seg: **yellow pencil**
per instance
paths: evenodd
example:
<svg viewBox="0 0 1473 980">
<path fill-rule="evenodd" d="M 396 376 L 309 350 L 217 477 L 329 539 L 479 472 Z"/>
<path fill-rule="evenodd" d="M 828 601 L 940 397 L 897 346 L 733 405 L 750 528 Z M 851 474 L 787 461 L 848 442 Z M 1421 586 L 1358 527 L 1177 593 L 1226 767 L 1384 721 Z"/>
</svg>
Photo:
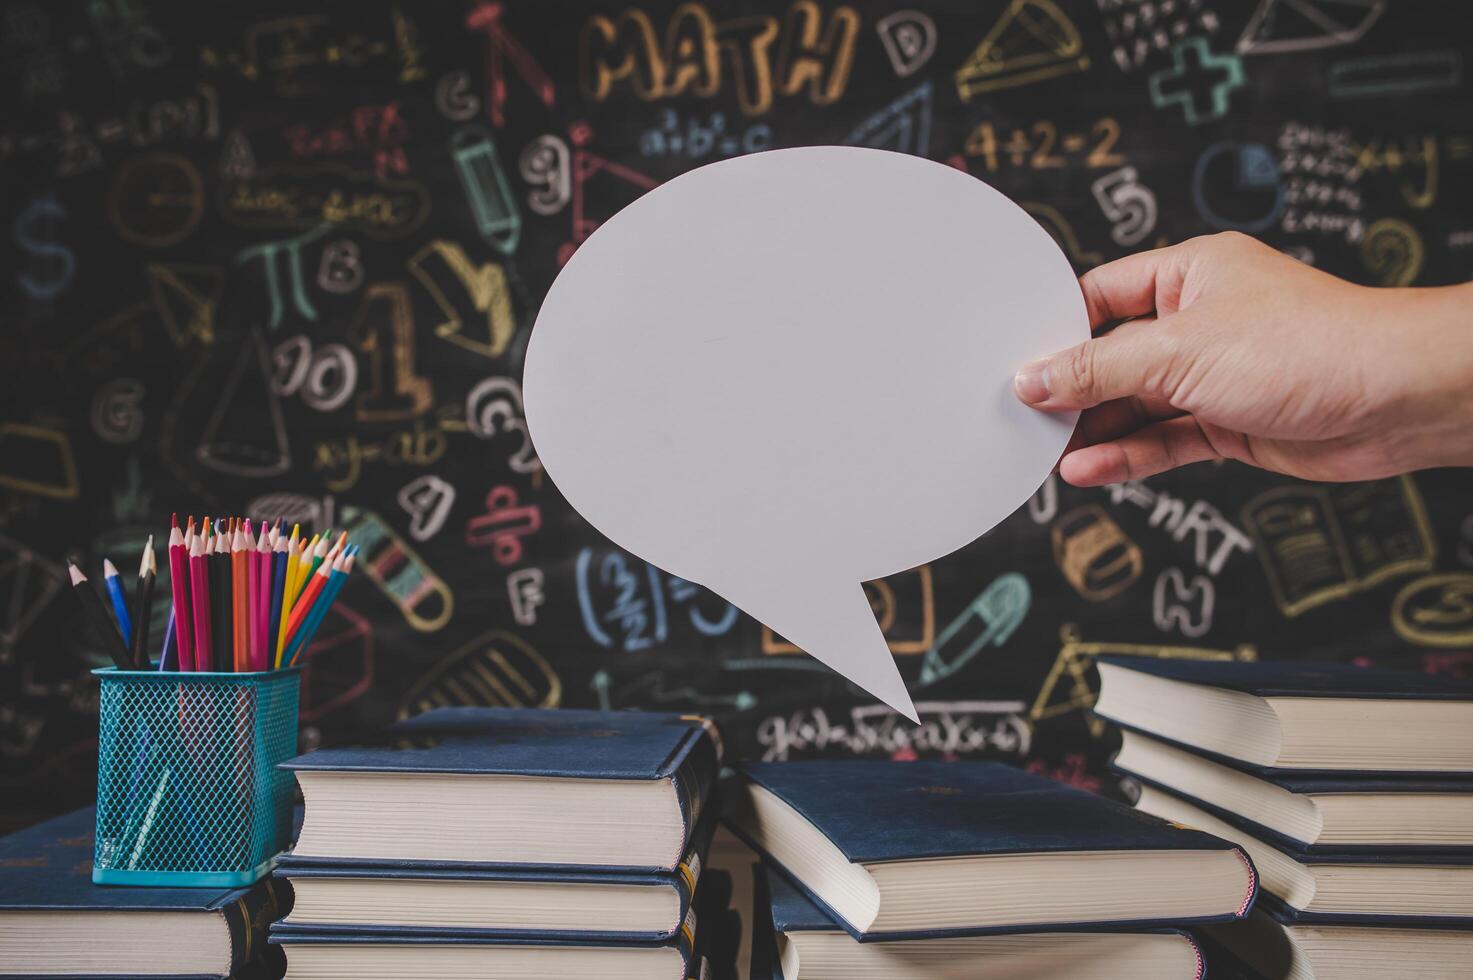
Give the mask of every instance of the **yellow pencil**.
<svg viewBox="0 0 1473 980">
<path fill-rule="evenodd" d="M 314 535 L 310 541 L 303 542 L 299 541 L 299 546 L 296 576 L 292 586 L 292 604 L 293 608 L 302 591 L 310 572 L 310 564 L 309 559 L 319 540 L 320 535 Z"/>
<path fill-rule="evenodd" d="M 275 650 L 274 667 L 280 668 L 282 655 L 284 653 L 286 630 L 293 596 L 292 589 L 298 563 L 296 547 L 299 534 L 299 524 L 294 524 L 286 548 L 287 555 L 283 586 L 282 611 L 279 617 L 278 637 Z"/>
</svg>

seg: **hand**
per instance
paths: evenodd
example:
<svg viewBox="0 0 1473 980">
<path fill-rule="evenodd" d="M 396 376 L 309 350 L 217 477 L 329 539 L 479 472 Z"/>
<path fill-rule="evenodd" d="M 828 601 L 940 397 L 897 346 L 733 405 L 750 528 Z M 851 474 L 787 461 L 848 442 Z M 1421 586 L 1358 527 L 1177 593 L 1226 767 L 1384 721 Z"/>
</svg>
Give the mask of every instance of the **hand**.
<svg viewBox="0 0 1473 980">
<path fill-rule="evenodd" d="M 1429 466 L 1473 464 L 1473 284 L 1429 289 L 1382 289 L 1357 286 L 1312 268 L 1242 234 L 1226 233 L 1137 254 L 1100 266 L 1080 279 L 1093 330 L 1126 320 L 1094 339 L 1019 369 L 1014 383 L 1020 400 L 1043 410 L 1084 410 L 1058 471 L 1067 482 L 1082 487 L 1141 478 L 1192 462 L 1224 458 L 1307 479 L 1333 481 L 1373 479 Z"/>
</svg>

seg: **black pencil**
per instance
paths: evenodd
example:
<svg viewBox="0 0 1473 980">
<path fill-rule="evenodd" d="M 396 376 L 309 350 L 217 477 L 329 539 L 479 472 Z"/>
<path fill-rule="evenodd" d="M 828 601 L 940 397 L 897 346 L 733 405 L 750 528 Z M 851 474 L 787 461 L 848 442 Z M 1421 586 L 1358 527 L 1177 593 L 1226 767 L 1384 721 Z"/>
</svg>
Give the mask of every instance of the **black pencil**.
<svg viewBox="0 0 1473 980">
<path fill-rule="evenodd" d="M 130 670 L 134 667 L 129 652 L 118 631 L 103 608 L 100 598 L 90 585 L 85 575 L 75 563 L 68 562 L 68 566 L 73 589 L 98 635 L 103 638 L 116 667 L 121 670 Z"/>
<path fill-rule="evenodd" d="M 152 664 L 147 651 L 151 622 L 151 607 L 157 573 L 156 560 L 152 535 L 150 535 L 140 562 L 138 586 L 136 590 L 136 608 L 133 616 L 132 659 L 135 665 L 142 670 Z"/>
</svg>

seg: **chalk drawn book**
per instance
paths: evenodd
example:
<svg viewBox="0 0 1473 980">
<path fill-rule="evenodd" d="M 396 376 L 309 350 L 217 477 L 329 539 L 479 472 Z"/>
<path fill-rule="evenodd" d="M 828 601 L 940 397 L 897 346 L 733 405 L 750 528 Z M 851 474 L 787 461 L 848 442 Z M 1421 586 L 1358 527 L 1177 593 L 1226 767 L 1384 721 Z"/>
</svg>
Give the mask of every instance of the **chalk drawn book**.
<svg viewBox="0 0 1473 980">
<path fill-rule="evenodd" d="M 1257 874 L 1242 849 L 1207 834 L 1175 827 L 1104 798 L 996 763 L 839 760 L 745 765 L 722 791 L 728 824 L 860 942 L 1106 925 L 1136 928 L 1230 919 L 1246 915 L 1257 891 Z"/>
<path fill-rule="evenodd" d="M 354 865 L 329 866 L 286 859 L 276 873 L 290 881 L 296 898 L 290 916 L 273 927 L 273 934 L 305 933 L 482 937 L 529 935 L 563 939 L 607 939 L 629 941 L 663 941 L 672 938 L 684 920 L 702 873 L 715 823 L 714 814 L 708 813 L 698 826 L 686 855 L 675 872 L 630 873 L 575 871 L 518 867 L 488 868 L 407 863 L 397 867 Z"/>
<path fill-rule="evenodd" d="M 440 708 L 393 725 L 374 743 L 316 751 L 282 764 L 295 772 L 305 800 L 305 820 L 292 858 L 297 862 L 413 862 L 556 866 L 574 869 L 675 870 L 688 848 L 691 836 L 715 783 L 720 754 L 719 737 L 707 719 L 669 714 L 538 709 Z"/>
<path fill-rule="evenodd" d="M 1366 772 L 1473 773 L 1473 682 L 1410 672 L 1327 663 L 1198 661 L 1141 657 L 1103 657 L 1097 660 L 1101 683 L 1095 714 L 1120 725 L 1257 766 L 1320 773 Z"/>
<path fill-rule="evenodd" d="M 1467 975 L 1468 964 L 1473 962 L 1473 930 L 1413 923 L 1394 926 L 1361 924 L 1350 922 L 1307 922 L 1293 911 L 1266 894 L 1247 921 L 1205 928 L 1203 939 L 1211 960 L 1213 980 L 1223 976 L 1340 980 L 1437 980 Z M 1252 973 L 1233 973 L 1233 965 L 1245 965 Z"/>
<path fill-rule="evenodd" d="M 346 977 L 393 977 L 405 980 L 437 980 L 454 977 L 546 977 L 561 980 L 681 980 L 700 975 L 702 960 L 695 952 L 697 920 L 694 911 L 688 911 L 677 934 L 662 943 L 522 936 L 497 938 L 481 937 L 382 936 L 273 929 L 270 941 L 285 947 L 292 980 L 341 980 Z"/>
<path fill-rule="evenodd" d="M 1143 787 L 1136 806 L 1140 811 L 1232 841 L 1249 853 L 1260 875 L 1263 891 L 1294 911 L 1300 921 L 1352 922 L 1389 925 L 1412 924 L 1440 924 L 1473 929 L 1473 855 L 1400 851 L 1300 852 L 1281 850 L 1173 794 L 1148 785 Z"/>
<path fill-rule="evenodd" d="M 1205 966 L 1202 951 L 1188 932 L 1172 929 L 1132 931 L 1058 931 L 933 938 L 892 942 L 857 943 L 818 906 L 779 874 L 765 873 L 766 892 L 770 894 L 770 938 L 777 967 L 760 975 L 785 980 L 848 980 L 880 976 L 890 980 L 968 980 L 978 977 L 1027 977 L 1031 980 L 1117 980 L 1121 977 L 1146 977 L 1181 980 L 1200 980 Z"/>
<path fill-rule="evenodd" d="M 1115 770 L 1149 785 L 1170 791 L 1217 817 L 1280 848 L 1297 851 L 1393 851 L 1473 853 L 1473 782 L 1467 779 L 1305 775 L 1278 771 L 1265 774 L 1250 773 L 1130 729 L 1121 731 L 1122 745 L 1112 764 Z"/>
<path fill-rule="evenodd" d="M 266 940 L 265 927 L 275 916 L 289 889 L 268 879 L 243 889 L 109 887 L 94 885 L 91 878 L 96 814 L 90 806 L 0 839 L 0 975 L 226 977 L 236 973 L 258 958 Z"/>
</svg>

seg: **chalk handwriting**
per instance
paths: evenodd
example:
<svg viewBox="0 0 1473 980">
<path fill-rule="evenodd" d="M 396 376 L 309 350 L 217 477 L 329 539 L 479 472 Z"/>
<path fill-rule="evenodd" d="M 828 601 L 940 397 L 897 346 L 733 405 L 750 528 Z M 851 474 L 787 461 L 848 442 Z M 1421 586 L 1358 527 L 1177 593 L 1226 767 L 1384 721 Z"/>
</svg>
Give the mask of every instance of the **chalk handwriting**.
<svg viewBox="0 0 1473 980">
<path fill-rule="evenodd" d="M 893 756 L 924 752 L 945 757 L 985 756 L 1022 758 L 1029 752 L 1032 730 L 1022 715 L 1024 704 L 1020 701 L 933 701 L 914 704 L 922 722 L 917 727 L 885 705 L 871 705 L 851 707 L 848 718 L 831 722 L 824 707 L 766 717 L 757 724 L 756 737 L 763 750 L 762 761 L 786 761 L 792 758 L 880 755 Z"/>
</svg>

